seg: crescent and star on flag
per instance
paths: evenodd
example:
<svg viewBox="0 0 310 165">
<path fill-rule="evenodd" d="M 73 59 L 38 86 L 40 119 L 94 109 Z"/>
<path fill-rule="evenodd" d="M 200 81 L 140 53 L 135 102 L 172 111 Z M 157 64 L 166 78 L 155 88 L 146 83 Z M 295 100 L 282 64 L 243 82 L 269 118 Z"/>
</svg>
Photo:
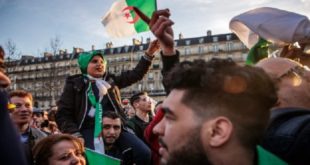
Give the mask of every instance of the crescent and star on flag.
<svg viewBox="0 0 310 165">
<path fill-rule="evenodd" d="M 137 22 L 140 18 L 145 22 L 148 24 L 150 20 L 147 16 L 142 13 L 139 9 L 133 6 L 128 6 L 122 9 L 123 16 L 127 21 L 128 23 L 133 24 Z M 135 16 L 133 18 L 130 13 L 132 10 L 133 11 Z"/>
</svg>

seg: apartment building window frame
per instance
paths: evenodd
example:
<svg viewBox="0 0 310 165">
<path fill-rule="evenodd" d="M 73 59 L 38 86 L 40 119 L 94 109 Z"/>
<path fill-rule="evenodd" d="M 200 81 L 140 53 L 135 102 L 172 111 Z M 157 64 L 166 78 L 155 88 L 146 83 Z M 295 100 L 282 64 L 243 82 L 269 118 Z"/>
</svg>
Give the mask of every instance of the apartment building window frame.
<svg viewBox="0 0 310 165">
<path fill-rule="evenodd" d="M 153 72 L 149 72 L 148 75 L 148 80 L 154 80 L 154 73 Z"/>
<path fill-rule="evenodd" d="M 199 40 L 199 44 L 203 44 L 204 42 L 204 38 L 200 38 Z"/>
<path fill-rule="evenodd" d="M 151 91 L 152 91 L 156 88 L 154 88 L 154 83 L 149 83 L 148 85 L 148 89 Z"/>
<path fill-rule="evenodd" d="M 214 41 L 212 42 L 218 42 L 218 36 L 213 36 L 212 40 Z"/>
<path fill-rule="evenodd" d="M 228 51 L 232 51 L 234 49 L 234 45 L 233 42 L 226 42 L 226 50 Z"/>
<path fill-rule="evenodd" d="M 128 52 L 129 48 L 129 46 L 125 46 L 124 48 L 125 52 Z"/>
<path fill-rule="evenodd" d="M 185 41 L 185 43 L 188 47 L 191 43 L 191 40 L 189 39 Z"/>
<path fill-rule="evenodd" d="M 231 34 L 227 34 L 226 36 L 226 40 L 229 41 L 232 39 L 232 35 Z"/>
<path fill-rule="evenodd" d="M 219 52 L 219 44 L 217 43 L 213 44 L 212 45 L 212 52 L 216 53 Z"/>
<path fill-rule="evenodd" d="M 201 45 L 199 46 L 198 47 L 198 54 L 203 54 L 204 52 L 204 47 L 205 46 Z"/>
<path fill-rule="evenodd" d="M 184 50 L 184 55 L 191 55 L 191 47 L 185 47 Z"/>
</svg>

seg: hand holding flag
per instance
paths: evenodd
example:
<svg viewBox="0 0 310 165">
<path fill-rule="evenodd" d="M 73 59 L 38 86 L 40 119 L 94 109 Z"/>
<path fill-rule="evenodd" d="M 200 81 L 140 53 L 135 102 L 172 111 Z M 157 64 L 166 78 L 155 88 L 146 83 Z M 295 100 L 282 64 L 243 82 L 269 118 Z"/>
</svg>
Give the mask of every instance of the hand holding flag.
<svg viewBox="0 0 310 165">
<path fill-rule="evenodd" d="M 171 27 L 174 23 L 173 21 L 169 19 L 170 15 L 170 13 L 169 9 L 159 10 L 154 12 L 151 19 L 150 19 L 142 12 L 137 8 L 134 7 L 135 13 L 137 13 L 141 19 L 145 21 L 149 26 L 154 35 L 156 36 L 159 41 L 161 47 L 164 55 L 171 55 L 175 54 L 174 43 L 174 35 L 172 27 Z"/>
</svg>

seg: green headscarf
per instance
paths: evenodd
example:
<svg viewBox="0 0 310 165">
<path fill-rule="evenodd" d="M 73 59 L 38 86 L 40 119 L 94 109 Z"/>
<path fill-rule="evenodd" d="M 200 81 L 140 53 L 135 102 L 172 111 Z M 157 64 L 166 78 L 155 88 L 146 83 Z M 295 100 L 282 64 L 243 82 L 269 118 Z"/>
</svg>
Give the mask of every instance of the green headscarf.
<svg viewBox="0 0 310 165">
<path fill-rule="evenodd" d="M 93 57 L 97 55 L 102 57 L 104 59 L 104 63 L 105 65 L 107 64 L 105 59 L 104 58 L 102 51 L 97 50 L 93 50 L 95 51 L 85 52 L 81 53 L 78 58 L 78 64 L 82 73 L 83 74 L 87 74 L 87 68 L 89 63 Z"/>
</svg>

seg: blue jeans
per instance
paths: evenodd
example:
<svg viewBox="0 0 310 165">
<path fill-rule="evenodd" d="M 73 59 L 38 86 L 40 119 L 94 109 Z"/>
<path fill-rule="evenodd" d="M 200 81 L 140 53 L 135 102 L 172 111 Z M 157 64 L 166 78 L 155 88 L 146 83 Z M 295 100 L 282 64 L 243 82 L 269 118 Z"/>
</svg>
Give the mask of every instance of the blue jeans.
<svg viewBox="0 0 310 165">
<path fill-rule="evenodd" d="M 133 160 L 136 164 L 137 165 L 147 165 L 151 164 L 151 152 L 148 146 L 141 140 L 136 136 L 134 134 L 130 133 L 125 130 L 122 130 L 122 131 L 119 138 L 118 139 L 115 143 L 116 146 L 119 147 L 120 150 L 124 150 L 128 148 L 132 148 L 133 152 Z M 94 149 L 93 141 L 94 137 L 93 136 L 94 130 L 92 129 L 84 129 L 82 130 L 81 131 L 81 135 L 82 133 L 85 143 L 85 147 L 92 149 Z"/>
</svg>

